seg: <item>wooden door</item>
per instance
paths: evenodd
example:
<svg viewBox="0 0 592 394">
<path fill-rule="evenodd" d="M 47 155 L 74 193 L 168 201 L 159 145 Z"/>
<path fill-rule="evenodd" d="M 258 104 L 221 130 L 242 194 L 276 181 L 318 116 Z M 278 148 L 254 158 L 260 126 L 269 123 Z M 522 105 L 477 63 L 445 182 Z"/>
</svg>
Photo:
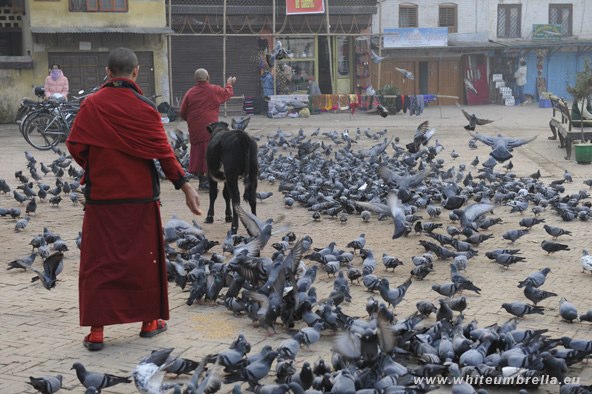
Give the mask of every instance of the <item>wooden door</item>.
<svg viewBox="0 0 592 394">
<path fill-rule="evenodd" d="M 461 70 L 460 59 L 455 59 L 453 60 L 443 60 L 439 62 L 438 73 L 438 90 L 437 94 L 455 96 L 460 97 L 457 99 L 449 99 L 443 98 L 438 100 L 439 105 L 451 105 L 461 100 Z"/>
</svg>

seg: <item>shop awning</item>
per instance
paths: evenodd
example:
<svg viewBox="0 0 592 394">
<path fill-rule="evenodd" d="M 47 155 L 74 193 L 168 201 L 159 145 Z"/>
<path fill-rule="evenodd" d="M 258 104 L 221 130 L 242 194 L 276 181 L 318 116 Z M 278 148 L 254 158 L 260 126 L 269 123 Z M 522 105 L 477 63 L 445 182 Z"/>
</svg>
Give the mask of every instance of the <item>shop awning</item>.
<svg viewBox="0 0 592 394">
<path fill-rule="evenodd" d="M 76 26 L 63 26 L 61 27 L 31 27 L 31 32 L 37 34 L 49 34 L 96 33 L 109 33 L 132 34 L 170 34 L 174 31 L 168 27 L 100 27 L 84 26 L 80 27 Z"/>
</svg>

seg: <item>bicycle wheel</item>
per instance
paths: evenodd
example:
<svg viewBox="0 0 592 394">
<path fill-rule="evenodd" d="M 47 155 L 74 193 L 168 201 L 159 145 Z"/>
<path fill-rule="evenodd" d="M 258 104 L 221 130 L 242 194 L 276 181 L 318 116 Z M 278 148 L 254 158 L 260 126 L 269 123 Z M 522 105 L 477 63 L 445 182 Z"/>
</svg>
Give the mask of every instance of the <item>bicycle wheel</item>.
<svg viewBox="0 0 592 394">
<path fill-rule="evenodd" d="M 25 138 L 25 136 L 29 121 L 37 116 L 41 113 L 45 113 L 49 114 L 50 110 L 46 107 L 41 107 L 32 110 L 26 114 L 25 115 L 19 124 L 19 130 L 24 138 Z"/>
<path fill-rule="evenodd" d="M 57 145 L 64 134 L 62 122 L 56 117 L 49 113 L 40 112 L 35 116 L 28 120 L 24 136 L 26 141 L 35 148 L 41 150 L 48 150 Z"/>
</svg>

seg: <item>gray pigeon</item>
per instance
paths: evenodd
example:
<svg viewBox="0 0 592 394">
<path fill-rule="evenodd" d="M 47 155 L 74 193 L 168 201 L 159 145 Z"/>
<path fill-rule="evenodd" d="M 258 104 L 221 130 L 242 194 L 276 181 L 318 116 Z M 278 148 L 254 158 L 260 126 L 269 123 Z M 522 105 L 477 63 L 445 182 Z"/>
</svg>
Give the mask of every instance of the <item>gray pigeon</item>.
<svg viewBox="0 0 592 394">
<path fill-rule="evenodd" d="M 442 295 L 447 297 L 451 297 L 455 294 L 460 290 L 457 284 L 452 282 L 448 283 L 440 284 L 434 284 L 431 288 L 438 293 Z"/>
<path fill-rule="evenodd" d="M 18 258 L 8 263 L 8 267 L 7 270 L 16 269 L 14 268 L 30 269 L 38 254 L 38 253 L 34 252 L 36 253 L 31 253 L 30 255 Z"/>
<path fill-rule="evenodd" d="M 515 148 L 528 143 L 537 138 L 537 135 L 529 139 L 512 138 L 504 137 L 499 134 L 496 136 L 488 136 L 473 132 L 468 129 L 468 134 L 492 148 L 490 155 L 499 162 L 503 162 L 512 158 L 513 157 L 510 152 Z"/>
<path fill-rule="evenodd" d="M 55 393 L 61 389 L 62 385 L 62 375 L 58 375 L 54 376 L 45 376 L 36 378 L 31 376 L 29 378 L 30 382 L 24 382 L 32 386 L 39 392 L 43 394 L 51 394 Z"/>
<path fill-rule="evenodd" d="M 518 287 L 522 288 L 526 286 L 531 286 L 537 288 L 543 285 L 546 279 L 547 274 L 551 272 L 550 268 L 546 267 L 539 271 L 533 272 L 527 276 L 524 280 L 519 282 Z"/>
<path fill-rule="evenodd" d="M 539 306 L 535 306 L 515 301 L 510 303 L 503 303 L 502 306 L 507 312 L 515 316 L 520 318 L 527 314 L 544 314 L 544 308 Z"/>
<path fill-rule="evenodd" d="M 572 304 L 568 302 L 565 298 L 561 298 L 560 302 L 558 303 L 560 304 L 559 313 L 563 320 L 567 321 L 571 323 L 576 319 L 578 318 L 578 315 L 576 307 Z"/>
<path fill-rule="evenodd" d="M 540 302 L 547 298 L 552 297 L 558 295 L 556 293 L 550 292 L 544 290 L 538 289 L 530 285 L 526 285 L 524 288 L 524 296 L 536 305 Z"/>
<path fill-rule="evenodd" d="M 562 235 L 567 235 L 572 236 L 572 232 L 558 227 L 556 227 L 550 226 L 546 224 L 542 227 L 544 227 L 545 231 L 555 239 Z"/>
<path fill-rule="evenodd" d="M 55 287 L 57 279 L 57 275 L 62 271 L 63 267 L 63 252 L 55 252 L 45 259 L 43 263 L 43 272 L 35 268 L 30 269 L 38 275 L 31 280 L 33 281 L 39 279 L 44 287 L 48 290 L 50 290 Z"/>
<path fill-rule="evenodd" d="M 547 254 L 551 254 L 560 251 L 569 251 L 569 245 L 562 244 L 544 240 L 544 241 L 541 242 L 541 248 L 547 252 Z"/>
<path fill-rule="evenodd" d="M 122 377 L 109 374 L 87 371 L 83 364 L 79 362 L 75 362 L 71 368 L 76 370 L 76 374 L 79 380 L 85 388 L 94 387 L 100 392 L 102 389 L 114 386 L 118 384 L 125 383 L 131 383 L 131 379 L 128 377 Z"/>
<path fill-rule="evenodd" d="M 528 234 L 528 230 L 519 229 L 517 230 L 509 230 L 502 234 L 502 238 L 503 238 L 512 242 L 510 243 L 513 243 L 518 239 L 526 234 Z"/>
</svg>

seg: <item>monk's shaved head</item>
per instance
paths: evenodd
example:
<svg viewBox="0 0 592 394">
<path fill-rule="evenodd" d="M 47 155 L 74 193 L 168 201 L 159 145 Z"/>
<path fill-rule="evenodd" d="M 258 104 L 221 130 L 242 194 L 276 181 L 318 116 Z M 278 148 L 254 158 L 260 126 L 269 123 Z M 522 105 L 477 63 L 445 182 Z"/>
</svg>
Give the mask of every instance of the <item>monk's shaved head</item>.
<svg viewBox="0 0 592 394">
<path fill-rule="evenodd" d="M 131 75 L 134 70 L 138 65 L 138 60 L 136 54 L 131 50 L 127 48 L 120 47 L 115 49 L 111 51 L 108 57 L 108 62 L 107 67 L 111 72 L 113 77 L 123 77 Z"/>
</svg>

